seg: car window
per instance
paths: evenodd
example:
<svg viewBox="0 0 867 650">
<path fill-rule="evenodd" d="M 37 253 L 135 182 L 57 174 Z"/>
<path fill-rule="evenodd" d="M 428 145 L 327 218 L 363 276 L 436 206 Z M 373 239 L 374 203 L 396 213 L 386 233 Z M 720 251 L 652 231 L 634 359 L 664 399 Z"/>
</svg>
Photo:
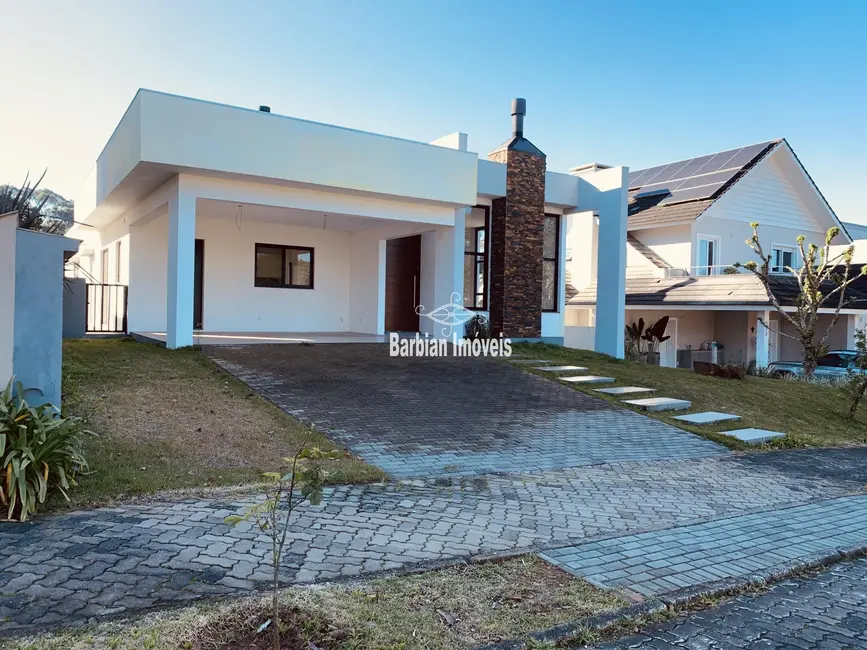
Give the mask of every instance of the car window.
<svg viewBox="0 0 867 650">
<path fill-rule="evenodd" d="M 831 367 L 846 368 L 849 364 L 849 359 L 838 353 L 832 353 L 825 355 L 818 360 L 818 365 L 824 367 Z"/>
</svg>

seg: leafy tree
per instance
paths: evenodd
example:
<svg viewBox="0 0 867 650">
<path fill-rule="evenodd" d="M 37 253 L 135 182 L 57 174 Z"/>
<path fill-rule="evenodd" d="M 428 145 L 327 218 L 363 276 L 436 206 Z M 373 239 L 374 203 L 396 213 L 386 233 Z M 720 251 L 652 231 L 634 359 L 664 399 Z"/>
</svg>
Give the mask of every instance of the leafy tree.
<svg viewBox="0 0 867 650">
<path fill-rule="evenodd" d="M 32 185 L 28 173 L 21 188 L 17 188 L 11 185 L 0 185 L 0 214 L 6 214 L 12 212 L 18 212 L 18 224 L 20 228 L 40 231 L 55 234 L 62 234 L 68 229 L 72 219 L 72 202 L 50 190 L 37 188 L 45 176 L 45 171 L 42 176 Z"/>
<path fill-rule="evenodd" d="M 785 267 L 784 271 L 794 277 L 799 287 L 799 293 L 795 302 L 795 311 L 786 311 L 782 306 L 771 285 L 770 277 L 772 266 L 771 255 L 766 254 L 759 240 L 759 223 L 753 222 L 751 226 L 753 230 L 752 237 L 745 242 L 757 255 L 761 263 L 751 261 L 734 265 L 746 269 L 758 277 L 763 285 L 774 308 L 795 331 L 795 336 L 779 330 L 781 335 L 796 341 L 802 346 L 804 360 L 803 373 L 806 378 L 812 377 L 819 359 L 827 350 L 826 343 L 832 330 L 839 318 L 841 310 L 846 303 L 846 289 L 856 280 L 867 273 L 867 265 L 856 271 L 851 268 L 855 246 L 849 246 L 839 254 L 831 255 L 831 241 L 841 232 L 839 227 L 832 227 L 826 233 L 823 247 L 812 243 L 805 247 L 805 236 L 799 235 L 797 240 L 801 263 L 798 268 Z M 820 309 L 827 304 L 833 311 L 831 321 L 823 333 L 818 333 Z M 761 325 L 770 330 L 769 324 L 760 319 Z"/>
</svg>

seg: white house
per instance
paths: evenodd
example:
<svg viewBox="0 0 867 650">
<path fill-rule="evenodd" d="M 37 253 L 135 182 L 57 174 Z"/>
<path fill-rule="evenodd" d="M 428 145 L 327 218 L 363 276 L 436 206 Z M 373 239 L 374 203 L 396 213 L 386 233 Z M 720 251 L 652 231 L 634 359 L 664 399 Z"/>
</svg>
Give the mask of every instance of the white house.
<svg viewBox="0 0 867 650">
<path fill-rule="evenodd" d="M 798 359 L 799 345 L 774 330 L 791 333 L 791 327 L 773 309 L 765 291 L 756 277 L 731 265 L 757 258 L 744 242 L 752 236 L 751 222 L 759 222 L 760 241 L 782 273 L 774 278 L 776 292 L 788 309 L 794 309 L 795 286 L 781 268 L 798 263 L 796 238 L 803 233 L 808 244 L 822 244 L 830 226 L 842 227 L 834 241 L 836 251 L 852 240 L 786 140 L 777 140 L 630 172 L 626 276 L 626 321 L 652 323 L 664 315 L 670 316 L 669 340 L 660 347 L 662 365 L 690 367 L 693 360 L 710 360 L 715 342 L 719 348 L 718 360 L 766 365 L 775 359 Z M 573 256 L 569 263 L 570 281 L 566 332 L 567 342 L 582 348 L 582 335 L 604 325 L 598 320 L 597 299 L 606 289 L 595 284 L 594 260 Z M 851 294 L 860 301 L 844 309 L 828 343 L 833 348 L 850 348 L 867 298 L 854 288 Z M 569 235 L 570 239 L 594 238 L 594 221 L 577 219 Z M 771 323 L 771 332 L 757 323 L 759 317 Z"/>
<path fill-rule="evenodd" d="M 76 263 L 96 282 L 128 286 L 127 330 L 165 341 L 168 347 L 231 341 L 258 334 L 258 340 L 312 339 L 376 340 L 387 331 L 442 333 L 441 325 L 423 315 L 458 298 L 466 308 L 488 313 L 494 332 L 523 339 L 563 341 L 566 297 L 565 266 L 566 217 L 576 213 L 596 216 L 601 299 L 595 310 L 597 349 L 621 357 L 623 349 L 627 169 L 621 167 L 580 175 L 547 171 L 544 155 L 523 136 L 524 100 L 513 101 L 513 137 L 485 159 L 467 149 L 467 135 L 457 133 L 428 144 L 272 114 L 267 107 L 252 110 L 140 89 L 116 127 L 75 202 L 76 225 L 69 235 L 84 240 Z"/>
</svg>

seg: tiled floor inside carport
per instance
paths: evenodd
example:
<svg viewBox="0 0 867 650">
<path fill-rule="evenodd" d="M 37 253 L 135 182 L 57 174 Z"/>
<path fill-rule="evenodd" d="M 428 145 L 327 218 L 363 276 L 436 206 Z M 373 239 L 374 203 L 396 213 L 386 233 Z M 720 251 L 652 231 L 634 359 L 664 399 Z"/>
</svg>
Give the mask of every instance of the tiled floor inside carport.
<svg viewBox="0 0 867 650">
<path fill-rule="evenodd" d="M 348 344 L 307 346 L 287 345 L 222 346 L 205 349 L 216 362 L 283 409 L 327 431 L 330 437 L 397 478 L 538 471 L 624 460 L 660 460 L 698 458 L 727 453 L 724 448 L 702 438 L 532 374 L 504 362 L 487 358 L 391 358 L 385 345 Z"/>
</svg>

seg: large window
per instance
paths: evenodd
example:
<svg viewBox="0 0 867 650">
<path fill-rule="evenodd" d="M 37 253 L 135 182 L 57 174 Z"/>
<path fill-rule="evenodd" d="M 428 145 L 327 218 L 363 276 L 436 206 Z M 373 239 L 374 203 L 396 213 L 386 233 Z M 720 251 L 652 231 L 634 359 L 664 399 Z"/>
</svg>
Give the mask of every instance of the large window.
<svg viewBox="0 0 867 650">
<path fill-rule="evenodd" d="M 718 274 L 720 269 L 719 264 L 719 245 L 720 241 L 718 237 L 698 235 L 697 241 L 698 249 L 697 254 L 696 275 L 703 276 Z"/>
<path fill-rule="evenodd" d="M 314 250 L 308 247 L 256 244 L 255 255 L 255 287 L 274 287 L 304 289 L 313 289 L 314 257 Z"/>
<path fill-rule="evenodd" d="M 488 241 L 489 207 L 479 206 L 472 209 L 467 217 L 465 229 L 464 288 L 463 303 L 466 308 L 483 310 L 487 308 L 488 264 L 489 246 Z"/>
<path fill-rule="evenodd" d="M 793 268 L 794 248 L 792 247 L 772 245 L 771 272 L 776 273 L 786 273 L 787 268 Z"/>
<path fill-rule="evenodd" d="M 556 215 L 545 215 L 543 238 L 542 271 L 542 311 L 558 311 L 559 258 L 560 251 L 559 240 L 560 217 Z"/>
</svg>

